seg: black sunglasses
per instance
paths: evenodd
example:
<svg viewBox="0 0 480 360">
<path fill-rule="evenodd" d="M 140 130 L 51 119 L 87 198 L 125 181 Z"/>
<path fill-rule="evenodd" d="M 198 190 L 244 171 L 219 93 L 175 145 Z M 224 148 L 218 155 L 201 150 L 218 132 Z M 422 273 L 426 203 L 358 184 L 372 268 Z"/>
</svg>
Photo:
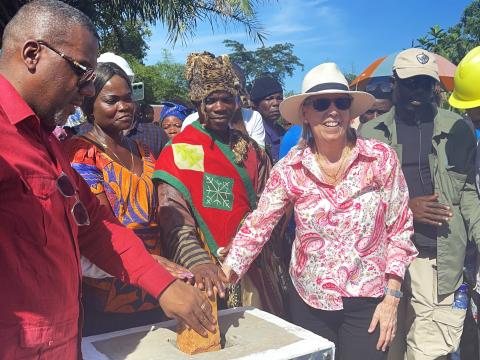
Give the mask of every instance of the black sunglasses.
<svg viewBox="0 0 480 360">
<path fill-rule="evenodd" d="M 87 67 L 81 64 L 77 61 L 56 49 L 42 40 L 37 40 L 37 43 L 46 47 L 60 56 L 68 62 L 71 66 L 76 75 L 79 76 L 78 84 L 77 84 L 80 89 L 89 83 L 95 80 L 96 76 L 95 69 Z"/>
<path fill-rule="evenodd" d="M 352 103 L 352 99 L 349 97 L 342 97 L 340 98 L 331 99 L 325 98 L 321 98 L 309 101 L 307 105 L 311 104 L 315 110 L 320 112 L 323 111 L 327 110 L 330 106 L 332 102 L 334 103 L 335 107 L 339 110 L 346 110 L 350 108 Z"/>
<path fill-rule="evenodd" d="M 391 93 L 393 88 L 393 86 L 391 82 L 382 82 L 380 83 L 368 84 L 365 89 L 365 91 L 370 93 L 380 91 L 378 92 L 387 93 Z"/>
<path fill-rule="evenodd" d="M 421 88 L 425 90 L 429 90 L 433 89 L 436 81 L 432 78 L 430 76 L 422 75 L 417 75 L 419 76 L 414 76 L 409 78 L 403 79 L 399 79 L 400 83 L 404 86 L 412 90 L 418 89 Z"/>
<path fill-rule="evenodd" d="M 88 212 L 84 205 L 79 198 L 77 192 L 66 174 L 62 172 L 56 181 L 57 188 L 62 195 L 67 198 L 71 197 L 75 197 L 75 202 L 70 211 L 74 219 L 75 223 L 79 226 L 86 226 L 90 224 Z"/>
</svg>

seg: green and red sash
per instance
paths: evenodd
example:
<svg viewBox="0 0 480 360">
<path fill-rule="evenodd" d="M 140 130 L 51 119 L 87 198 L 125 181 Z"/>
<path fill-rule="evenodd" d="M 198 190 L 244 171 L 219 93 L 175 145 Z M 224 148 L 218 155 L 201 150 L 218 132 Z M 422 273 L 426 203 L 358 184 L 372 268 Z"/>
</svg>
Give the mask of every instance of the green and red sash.
<svg viewBox="0 0 480 360">
<path fill-rule="evenodd" d="M 245 169 L 234 163 L 234 155 L 229 146 L 220 142 L 197 121 L 177 135 L 162 151 L 156 163 L 153 179 L 166 182 L 180 192 L 191 207 L 197 223 L 204 235 L 208 246 L 212 254 L 216 255 L 218 247 L 225 247 L 235 235 L 239 225 L 246 214 L 256 207 L 256 195 L 251 181 Z"/>
</svg>

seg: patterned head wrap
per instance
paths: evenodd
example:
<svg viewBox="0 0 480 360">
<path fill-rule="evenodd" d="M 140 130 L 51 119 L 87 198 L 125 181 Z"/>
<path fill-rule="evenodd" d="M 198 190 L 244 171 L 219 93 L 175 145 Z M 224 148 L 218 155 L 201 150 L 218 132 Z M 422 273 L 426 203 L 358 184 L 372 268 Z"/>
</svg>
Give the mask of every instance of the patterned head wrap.
<svg viewBox="0 0 480 360">
<path fill-rule="evenodd" d="M 240 81 L 233 70 L 229 57 L 225 55 L 217 57 L 208 52 L 201 53 L 192 53 L 188 56 L 185 71 L 185 76 L 190 86 L 190 97 L 193 102 L 203 102 L 212 92 L 219 91 L 226 91 L 234 96 L 238 96 L 241 85 Z"/>
<path fill-rule="evenodd" d="M 178 118 L 179 120 L 183 122 L 187 116 L 191 113 L 190 109 L 180 104 L 177 104 L 168 102 L 164 102 L 163 104 L 162 102 L 163 107 L 161 112 L 160 115 L 160 122 L 162 122 L 166 117 L 170 116 L 174 116 Z"/>
</svg>

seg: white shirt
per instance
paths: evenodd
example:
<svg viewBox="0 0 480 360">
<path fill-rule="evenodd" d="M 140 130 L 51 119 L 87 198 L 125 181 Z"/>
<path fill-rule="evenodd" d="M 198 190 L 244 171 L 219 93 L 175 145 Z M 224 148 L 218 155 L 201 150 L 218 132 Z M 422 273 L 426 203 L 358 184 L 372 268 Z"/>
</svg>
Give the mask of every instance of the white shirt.
<svg viewBox="0 0 480 360">
<path fill-rule="evenodd" d="M 242 108 L 242 117 L 245 124 L 246 131 L 250 137 L 254 140 L 263 148 L 265 147 L 265 129 L 264 129 L 262 117 L 259 112 L 246 108 Z M 181 130 L 184 131 L 185 127 L 191 124 L 199 118 L 198 112 L 195 112 L 186 117 L 183 122 Z"/>
</svg>

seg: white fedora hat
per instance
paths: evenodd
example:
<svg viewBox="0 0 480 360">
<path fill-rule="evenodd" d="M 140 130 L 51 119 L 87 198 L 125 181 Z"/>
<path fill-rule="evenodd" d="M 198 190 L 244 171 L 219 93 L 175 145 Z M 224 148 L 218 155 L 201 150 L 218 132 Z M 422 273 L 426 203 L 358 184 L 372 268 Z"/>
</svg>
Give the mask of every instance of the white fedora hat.
<svg viewBox="0 0 480 360">
<path fill-rule="evenodd" d="M 322 94 L 347 94 L 353 99 L 350 109 L 350 118 L 353 119 L 367 111 L 373 104 L 375 99 L 371 94 L 360 91 L 349 91 L 348 82 L 335 63 L 323 63 L 310 70 L 305 76 L 302 85 L 302 94 L 291 96 L 283 100 L 279 105 L 280 112 L 283 118 L 293 124 L 302 124 L 304 120 L 302 109 L 302 105 L 306 99 L 312 96 Z"/>
</svg>

